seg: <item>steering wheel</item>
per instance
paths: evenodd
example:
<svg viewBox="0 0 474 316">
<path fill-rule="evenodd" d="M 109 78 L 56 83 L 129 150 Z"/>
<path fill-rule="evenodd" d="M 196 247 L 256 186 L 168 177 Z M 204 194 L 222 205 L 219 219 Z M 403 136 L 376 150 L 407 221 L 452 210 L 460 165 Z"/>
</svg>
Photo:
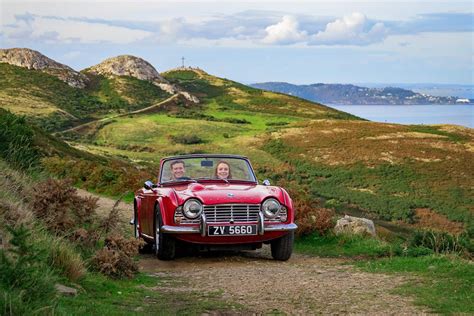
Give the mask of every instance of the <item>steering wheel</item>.
<svg viewBox="0 0 474 316">
<path fill-rule="evenodd" d="M 177 180 L 191 180 L 191 178 L 186 176 L 181 177 L 175 179 Z"/>
</svg>

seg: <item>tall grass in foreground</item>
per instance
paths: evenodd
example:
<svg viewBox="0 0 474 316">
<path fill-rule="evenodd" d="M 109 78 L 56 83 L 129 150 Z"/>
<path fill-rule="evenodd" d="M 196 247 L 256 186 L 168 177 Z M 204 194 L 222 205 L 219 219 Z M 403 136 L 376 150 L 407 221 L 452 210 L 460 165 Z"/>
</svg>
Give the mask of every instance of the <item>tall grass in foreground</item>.
<svg viewBox="0 0 474 316">
<path fill-rule="evenodd" d="M 54 286 L 55 283 L 58 279 L 48 264 L 48 256 L 47 252 L 33 244 L 31 240 L 31 231 L 23 225 L 17 228 L 7 227 L 8 231 L 12 236 L 9 243 L 11 245 L 5 250 L 0 250 L 0 313 L 7 315 L 15 315 L 44 312 L 53 310 L 57 302 L 56 292 Z"/>
<path fill-rule="evenodd" d="M 4 159 L 17 168 L 26 169 L 38 163 L 39 157 L 39 152 L 34 146 L 34 132 L 31 126 L 26 123 L 25 117 L 20 117 L 13 114 L 0 108 L 0 157 Z"/>
</svg>

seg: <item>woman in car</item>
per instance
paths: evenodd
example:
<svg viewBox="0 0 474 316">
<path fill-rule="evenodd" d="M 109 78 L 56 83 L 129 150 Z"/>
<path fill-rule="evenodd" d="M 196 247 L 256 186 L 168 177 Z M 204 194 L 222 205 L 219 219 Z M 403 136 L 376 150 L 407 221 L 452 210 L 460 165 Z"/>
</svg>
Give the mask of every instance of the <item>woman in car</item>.
<svg viewBox="0 0 474 316">
<path fill-rule="evenodd" d="M 215 169 L 215 178 L 219 179 L 223 179 L 227 180 L 228 179 L 232 179 L 231 169 L 229 163 L 223 160 L 222 160 L 218 162 Z"/>
</svg>

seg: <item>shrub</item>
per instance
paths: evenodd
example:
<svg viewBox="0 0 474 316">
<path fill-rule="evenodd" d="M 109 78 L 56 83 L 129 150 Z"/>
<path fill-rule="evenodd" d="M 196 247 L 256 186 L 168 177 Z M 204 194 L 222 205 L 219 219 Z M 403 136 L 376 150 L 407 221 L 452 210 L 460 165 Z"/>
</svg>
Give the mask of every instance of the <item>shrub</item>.
<svg viewBox="0 0 474 316">
<path fill-rule="evenodd" d="M 219 119 L 218 121 L 230 123 L 237 124 L 250 124 L 250 122 L 249 121 L 245 119 L 231 118 L 222 118 L 224 119 Z"/>
<path fill-rule="evenodd" d="M 289 124 L 288 122 L 284 121 L 278 121 L 274 122 L 268 122 L 264 124 L 267 126 L 284 126 Z"/>
<path fill-rule="evenodd" d="M 452 252 L 456 253 L 460 253 L 466 250 L 461 240 L 461 236 L 454 236 L 448 233 L 444 232 L 440 232 L 428 230 L 421 230 L 415 232 L 410 241 L 410 246 L 415 247 L 421 247 L 429 249 L 437 253 L 448 253 Z"/>
<path fill-rule="evenodd" d="M 57 234 L 70 234 L 74 228 L 78 228 L 86 224 L 90 224 L 95 214 L 98 199 L 90 197 L 83 198 L 77 195 L 76 189 L 71 186 L 70 180 L 61 180 L 49 179 L 40 183 L 34 188 L 33 197 L 33 211 L 36 217 L 42 220 L 49 230 Z"/>
<path fill-rule="evenodd" d="M 169 137 L 171 138 L 172 142 L 182 144 L 188 145 L 195 144 L 199 144 L 204 143 L 204 140 L 199 137 L 200 136 L 194 135 L 173 135 Z"/>
<path fill-rule="evenodd" d="M 12 164 L 15 168 L 26 169 L 37 164 L 39 157 L 39 153 L 34 146 L 34 131 L 27 123 L 25 117 L 20 117 L 13 114 L 2 109 L 0 109 L 0 157 Z"/>
<path fill-rule="evenodd" d="M 98 250 L 92 260 L 93 267 L 98 271 L 108 276 L 115 278 L 119 278 L 126 277 L 131 278 L 138 270 L 138 265 L 132 258 L 138 253 L 138 249 L 141 245 L 141 241 L 134 238 L 125 239 L 123 236 L 115 235 L 111 235 L 106 238 L 104 248 Z"/>
<path fill-rule="evenodd" d="M 334 226 L 333 218 L 335 214 L 334 210 L 326 208 L 318 207 L 317 203 L 309 201 L 301 200 L 297 200 L 294 205 L 296 212 L 296 216 L 295 220 L 298 225 L 297 235 L 299 236 L 308 235 L 315 232 L 322 236 L 332 229 Z"/>
<path fill-rule="evenodd" d="M 0 313 L 16 315 L 19 314 L 29 314 L 40 309 L 44 312 L 48 309 L 53 309 L 57 299 L 54 286 L 56 278 L 46 263 L 47 254 L 36 247 L 31 242 L 31 234 L 29 230 L 23 226 L 17 228 L 7 227 L 8 232 L 12 235 L 10 242 L 10 246 L 5 250 L 0 250 Z"/>
</svg>

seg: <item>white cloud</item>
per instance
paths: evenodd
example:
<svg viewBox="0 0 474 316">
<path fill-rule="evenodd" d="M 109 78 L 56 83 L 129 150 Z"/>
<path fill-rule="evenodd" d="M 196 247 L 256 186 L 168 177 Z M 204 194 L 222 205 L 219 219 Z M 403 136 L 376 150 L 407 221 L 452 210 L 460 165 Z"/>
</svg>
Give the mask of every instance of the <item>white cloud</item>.
<svg viewBox="0 0 474 316">
<path fill-rule="evenodd" d="M 262 42 L 266 44 L 291 44 L 303 41 L 307 38 L 307 32 L 299 30 L 299 24 L 295 17 L 291 16 L 284 16 L 281 21 L 276 24 L 269 26 L 265 29 L 267 35 L 263 38 Z"/>
<path fill-rule="evenodd" d="M 309 45 L 335 45 L 339 44 L 344 45 L 365 45 L 381 41 L 387 36 L 388 31 L 384 24 L 380 22 L 374 24 L 366 18 L 364 14 L 356 12 L 327 24 L 325 30 L 319 32 L 312 36 Z"/>
<path fill-rule="evenodd" d="M 129 44 L 133 42 L 139 41 L 151 36 L 153 33 L 147 31 L 132 29 L 126 27 L 107 25 L 107 24 L 56 18 L 33 16 L 28 20 L 19 20 L 16 24 L 4 26 L 1 32 L 10 40 L 29 38 L 43 40 L 49 42 L 63 42 L 98 43 L 102 43 Z"/>
</svg>

